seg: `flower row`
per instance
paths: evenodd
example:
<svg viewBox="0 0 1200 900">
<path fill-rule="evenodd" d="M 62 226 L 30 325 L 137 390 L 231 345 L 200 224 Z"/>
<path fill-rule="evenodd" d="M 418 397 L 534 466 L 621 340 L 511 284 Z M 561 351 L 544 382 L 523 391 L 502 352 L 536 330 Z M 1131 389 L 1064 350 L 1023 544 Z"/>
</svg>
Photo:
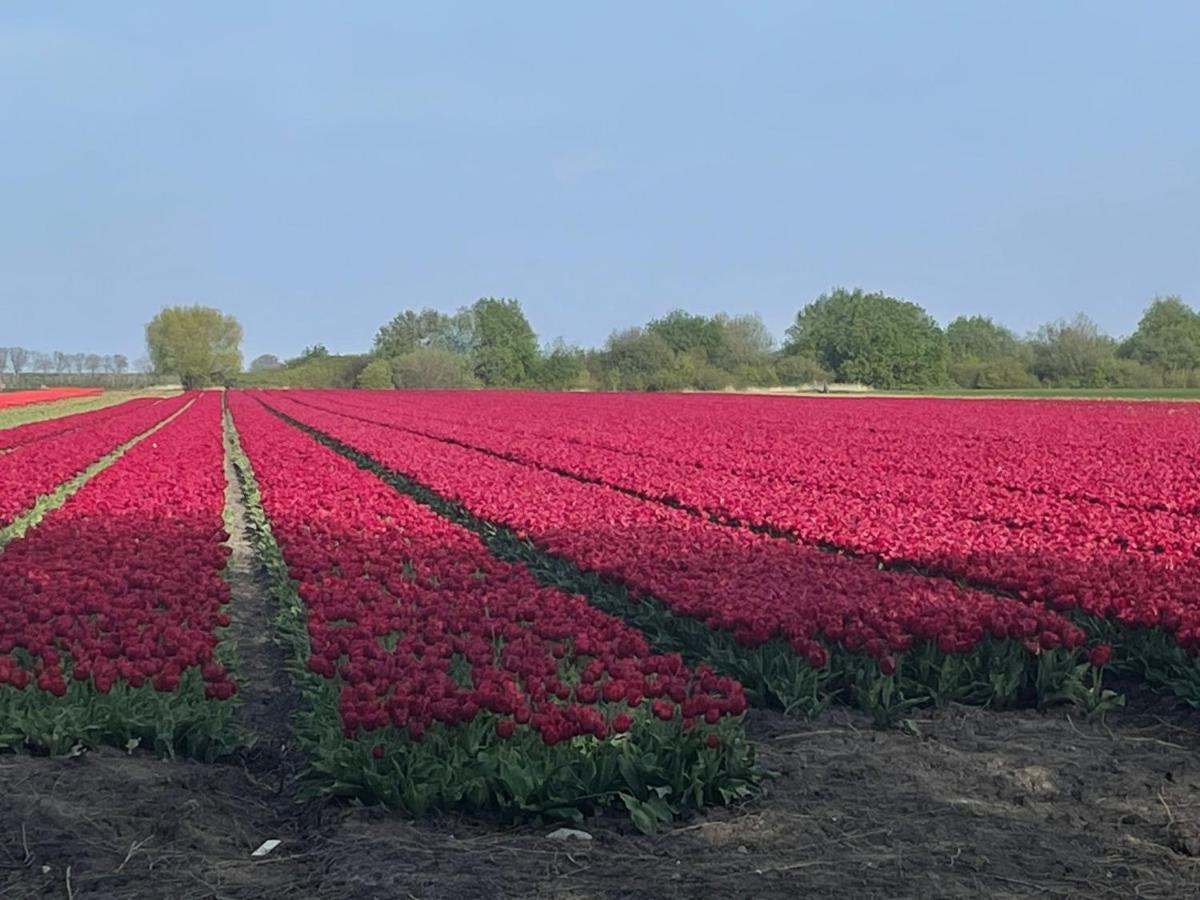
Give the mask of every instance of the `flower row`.
<svg viewBox="0 0 1200 900">
<path fill-rule="evenodd" d="M 218 629 L 230 623 L 224 606 L 231 596 L 223 574 L 229 550 L 223 524 L 224 487 L 220 397 L 212 393 L 188 396 L 189 409 L 132 447 L 25 535 L 10 542 L 0 554 L 0 733 L 21 735 L 29 744 L 60 750 L 76 741 L 145 739 L 164 753 L 179 748 L 205 752 L 230 737 L 228 701 L 237 688 L 218 657 Z"/>
<path fill-rule="evenodd" d="M 481 519 L 502 524 L 550 555 L 571 561 L 579 569 L 627 586 L 634 596 L 649 595 L 672 611 L 732 637 L 738 646 L 749 649 L 780 641 L 815 670 L 826 667 L 830 649 L 873 658 L 884 677 L 897 670 L 898 659 L 928 646 L 943 657 L 975 654 L 996 641 L 1020 646 L 1026 666 L 1034 667 L 1040 654 L 1061 649 L 1070 654 L 1082 649 L 1084 632 L 1058 614 L 1033 603 L 1021 604 L 944 581 L 879 569 L 874 563 L 842 556 L 743 529 L 726 528 L 672 507 L 645 501 L 614 490 L 350 416 L 316 409 L 301 397 L 278 393 L 263 396 L 273 407 L 451 499 Z M 905 673 L 909 681 L 941 678 L 932 672 Z"/>
<path fill-rule="evenodd" d="M 769 441 L 759 453 L 736 445 L 748 422 L 722 422 L 716 413 L 728 408 L 707 398 L 669 398 L 679 408 L 669 434 L 647 406 L 642 416 L 595 403 L 590 421 L 542 425 L 557 409 L 556 402 L 519 396 L 489 414 L 475 403 L 452 404 L 407 394 L 400 406 L 385 405 L 376 394 L 340 407 L 372 418 L 634 492 L 665 503 L 680 504 L 719 519 L 786 532 L 804 543 L 829 545 L 888 561 L 908 561 L 926 569 L 1126 624 L 1166 629 L 1186 651 L 1200 650 L 1200 519 L 1162 501 L 1159 483 L 1121 484 L 1131 458 L 1166 484 L 1178 480 L 1181 459 L 1194 459 L 1200 449 L 1200 420 L 1190 408 L 1141 403 L 1133 413 L 1099 404 L 1057 404 L 1064 421 L 1046 418 L 1043 404 L 864 400 L 767 401 L 780 419 L 764 439 L 753 428 L 744 443 Z M 1115 446 L 1126 464 L 1101 477 L 1094 457 L 1109 461 Z M 824 435 L 824 458 L 812 459 L 805 450 L 816 428 Z M 946 418 L 946 407 L 967 417 L 970 428 Z M 1087 494 L 1051 486 L 1078 484 L 1082 470 Z M 908 418 L 891 421 L 901 410 L 916 414 L 918 425 Z M 330 409 L 328 396 L 309 401 Z M 1038 437 L 1031 422 L 1050 431 Z"/>
<path fill-rule="evenodd" d="M 4 392 L 0 393 L 0 409 L 81 397 L 93 396 L 101 393 L 101 388 L 71 387 L 59 387 Z"/>
<path fill-rule="evenodd" d="M 97 418 L 89 419 L 86 426 L 48 435 L 16 445 L 0 455 L 0 528 L 34 505 L 38 498 L 49 493 L 100 459 L 181 409 L 189 401 L 182 397 L 140 403 L 129 410 L 119 408 L 100 410 Z"/>
<path fill-rule="evenodd" d="M 122 415 L 153 404 L 157 402 L 154 398 L 135 398 L 121 403 L 67 415 L 54 416 L 7 428 L 0 429 L 0 451 L 7 450 L 55 435 L 97 427 L 113 417 Z"/>
<path fill-rule="evenodd" d="M 560 785 L 547 796 L 532 788 L 521 796 L 573 807 L 586 796 L 616 790 L 646 793 L 615 769 L 596 768 L 606 753 L 636 761 L 632 747 L 651 742 L 671 747 L 675 779 L 689 768 L 699 796 L 713 797 L 744 752 L 738 718 L 748 705 L 739 682 L 703 667 L 689 669 L 678 655 L 654 655 L 639 632 L 588 605 L 582 597 L 539 585 L 524 567 L 494 558 L 471 532 L 444 519 L 266 411 L 257 401 L 236 393 L 229 404 L 271 534 L 295 591 L 300 628 L 296 644 L 309 680 L 309 700 L 324 728 L 306 736 L 315 766 L 343 784 L 361 782 L 360 796 L 390 800 L 418 812 L 420 787 L 406 786 L 399 770 L 421 763 L 428 784 L 476 784 L 481 793 L 473 799 L 440 792 L 431 802 L 504 808 L 513 786 L 505 772 L 510 763 L 522 769 L 550 759 L 582 775 L 575 796 Z M 452 754 L 445 750 L 447 740 L 459 748 Z M 654 774 L 633 761 L 642 776 Z"/>
</svg>

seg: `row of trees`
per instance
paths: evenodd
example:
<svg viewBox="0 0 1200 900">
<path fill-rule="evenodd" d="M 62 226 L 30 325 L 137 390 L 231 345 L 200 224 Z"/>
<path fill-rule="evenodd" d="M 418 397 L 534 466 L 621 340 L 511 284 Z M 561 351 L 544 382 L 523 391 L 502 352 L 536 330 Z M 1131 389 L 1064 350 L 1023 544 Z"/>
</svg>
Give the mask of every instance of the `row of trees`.
<svg viewBox="0 0 1200 900">
<path fill-rule="evenodd" d="M 451 315 L 429 309 L 404 311 L 380 329 L 357 383 L 369 387 L 455 387 L 476 385 L 645 390 L 718 389 L 729 387 L 853 383 L 888 389 L 960 386 L 969 389 L 1126 387 L 1143 388 L 1200 386 L 1200 315 L 1176 297 L 1158 298 L 1147 308 L 1134 334 L 1122 342 L 1106 335 L 1086 316 L 1049 323 L 1025 338 L 984 316 L 958 317 L 943 328 L 919 305 L 878 293 L 836 288 L 801 309 L 779 348 L 758 315 L 699 315 L 676 309 L 643 325 L 613 332 L 599 349 L 584 349 L 557 341 L 541 348 L 517 301 L 486 298 Z"/>
<path fill-rule="evenodd" d="M 360 375 L 360 385 L 371 387 L 455 387 L 475 385 L 508 386 L 539 383 L 543 361 L 535 333 L 516 300 L 484 298 L 449 315 L 432 309 L 404 311 L 382 327 L 375 337 L 371 360 Z"/>
<path fill-rule="evenodd" d="M 410 387 L 467 387 L 472 386 L 668 390 L 854 382 L 884 389 L 958 386 L 974 389 L 1051 387 L 1200 387 L 1200 315 L 1174 296 L 1153 300 L 1130 338 L 1116 341 L 1085 316 L 1049 323 L 1025 338 L 984 316 L 958 317 L 943 328 L 919 305 L 878 293 L 836 289 L 800 309 L 780 348 L 757 315 L 699 315 L 676 309 L 643 325 L 612 332 L 601 348 L 586 349 L 556 341 L 542 347 L 516 299 L 484 298 L 451 314 L 429 309 L 403 311 L 378 330 L 370 354 L 334 357 L 319 343 L 286 362 L 268 353 L 253 360 L 249 373 L 242 373 L 241 327 L 233 317 L 203 306 L 165 308 L 145 329 L 153 371 L 178 375 L 186 387 L 220 383 L 311 386 Z"/>
<path fill-rule="evenodd" d="M 881 388 L 934 387 L 950 384 L 973 389 L 1031 388 L 1045 386 L 1068 388 L 1123 388 L 1200 387 L 1200 315 L 1176 297 L 1156 298 L 1145 311 L 1134 334 L 1121 342 L 1107 335 L 1085 315 L 1049 323 L 1024 339 L 986 316 L 956 317 L 944 330 L 919 306 L 879 294 L 836 290 L 804 308 L 789 331 L 783 354 L 798 356 L 829 371 L 839 381 L 859 382 Z"/>
<path fill-rule="evenodd" d="M 73 353 L 58 351 L 48 353 L 30 350 L 20 347 L 0 347 L 0 375 L 9 374 L 19 377 L 28 374 L 67 374 L 71 373 L 95 375 L 100 373 L 123 374 L 130 370 L 130 363 L 126 356 L 121 354 Z"/>
<path fill-rule="evenodd" d="M 677 310 L 644 325 L 612 333 L 602 349 L 585 349 L 557 340 L 542 348 L 517 300 L 485 298 L 450 315 L 432 309 L 404 310 L 379 330 L 373 344 L 372 357 L 358 380 L 362 387 L 415 387 L 528 386 L 563 389 L 578 388 L 666 389 L 717 388 L 733 385 L 778 383 L 773 339 L 758 316 L 700 316 Z"/>
<path fill-rule="evenodd" d="M 150 367 L 148 359 L 138 360 L 131 364 L 126 356 L 118 354 L 75 353 L 34 351 L 21 347 L 0 347 L 0 389 L 36 388 L 42 386 L 97 386 L 111 388 L 128 388 L 141 387 L 161 381 L 160 377 L 149 373 Z"/>
</svg>

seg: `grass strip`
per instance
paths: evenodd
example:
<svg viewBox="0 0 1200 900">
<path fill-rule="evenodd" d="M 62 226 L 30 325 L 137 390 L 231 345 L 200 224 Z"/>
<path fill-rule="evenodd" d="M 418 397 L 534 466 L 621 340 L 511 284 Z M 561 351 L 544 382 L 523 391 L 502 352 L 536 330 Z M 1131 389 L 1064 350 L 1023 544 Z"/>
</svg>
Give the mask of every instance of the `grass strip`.
<svg viewBox="0 0 1200 900">
<path fill-rule="evenodd" d="M 93 411 L 116 405 L 141 397 L 164 397 L 169 395 L 156 392 L 134 391 L 106 392 L 92 397 L 72 398 L 47 403 L 33 404 L 0 410 L 0 430 L 81 413 Z"/>
</svg>

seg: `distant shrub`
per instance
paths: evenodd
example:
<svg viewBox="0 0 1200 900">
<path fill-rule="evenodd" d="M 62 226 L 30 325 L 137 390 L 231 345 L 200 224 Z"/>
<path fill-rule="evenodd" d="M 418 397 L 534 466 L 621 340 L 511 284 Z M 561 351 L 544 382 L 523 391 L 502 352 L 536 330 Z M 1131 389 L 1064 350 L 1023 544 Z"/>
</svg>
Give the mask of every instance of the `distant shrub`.
<svg viewBox="0 0 1200 900">
<path fill-rule="evenodd" d="M 449 351 L 436 348 L 423 348 L 398 356 L 390 361 L 394 384 L 401 388 L 460 388 L 476 386 L 480 383 L 473 375 L 469 359 Z"/>
<path fill-rule="evenodd" d="M 833 381 L 832 376 L 810 355 L 804 353 L 778 357 L 774 366 L 774 373 L 779 384 L 789 386 L 797 386 L 814 383 Z"/>
<path fill-rule="evenodd" d="M 363 389 L 390 389 L 395 387 L 391 365 L 385 360 L 376 358 L 370 361 L 359 374 L 356 381 L 356 387 Z"/>
<path fill-rule="evenodd" d="M 1038 388 L 1042 383 L 1025 366 L 1018 357 L 997 357 L 989 359 L 981 359 L 973 357 L 966 357 L 950 363 L 950 375 L 953 382 L 962 388 L 988 390 Z"/>
<path fill-rule="evenodd" d="M 278 368 L 258 372 L 242 373 L 234 379 L 235 385 L 265 387 L 351 388 L 355 386 L 359 375 L 372 358 L 365 355 L 317 355 L 299 359 Z"/>
</svg>

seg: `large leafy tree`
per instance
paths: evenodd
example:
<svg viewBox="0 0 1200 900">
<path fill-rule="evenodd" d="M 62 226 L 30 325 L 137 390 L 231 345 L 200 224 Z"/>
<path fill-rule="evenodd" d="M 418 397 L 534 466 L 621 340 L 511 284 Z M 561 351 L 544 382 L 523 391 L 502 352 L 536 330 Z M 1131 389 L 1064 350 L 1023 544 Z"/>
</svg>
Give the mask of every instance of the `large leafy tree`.
<svg viewBox="0 0 1200 900">
<path fill-rule="evenodd" d="M 1103 386 L 1107 381 L 1107 372 L 1114 367 L 1116 360 L 1116 342 L 1102 332 L 1097 324 L 1083 313 L 1070 320 L 1059 320 L 1041 326 L 1032 341 L 1034 374 L 1046 382 L 1061 386 L 1078 387 Z"/>
<path fill-rule="evenodd" d="M 701 359 L 706 360 L 717 352 L 720 347 L 722 339 L 722 329 L 717 320 L 701 315 L 692 314 L 675 308 L 661 318 L 650 321 L 645 327 L 645 331 L 660 338 L 676 353 L 687 353 L 696 352 Z"/>
<path fill-rule="evenodd" d="M 945 331 L 949 353 L 952 357 L 961 358 L 972 357 L 983 360 L 1016 355 L 1020 346 L 1017 336 L 1009 329 L 994 322 L 991 318 L 982 316 L 960 316 L 949 323 Z"/>
<path fill-rule="evenodd" d="M 637 380 L 656 372 L 670 369 L 674 363 L 673 349 L 661 335 L 639 327 L 632 327 L 611 333 L 606 342 L 605 353 L 607 368 L 616 373 L 621 383 L 637 384 Z"/>
<path fill-rule="evenodd" d="M 952 380 L 962 387 L 983 389 L 1026 388 L 1038 386 L 1039 382 L 1030 370 L 1032 359 L 1031 348 L 1007 328 L 984 316 L 960 316 L 947 324 L 946 333 L 949 356 L 949 373 Z"/>
<path fill-rule="evenodd" d="M 419 311 L 405 310 L 379 329 L 374 340 L 373 354 L 389 358 L 407 354 L 419 349 L 434 348 L 465 354 L 473 350 L 473 314 L 464 308 L 451 316 L 427 307 Z"/>
<path fill-rule="evenodd" d="M 487 386 L 514 386 L 526 383 L 534 376 L 539 360 L 539 350 L 536 336 L 516 299 L 481 298 L 470 308 L 474 334 L 473 358 L 475 375 Z"/>
<path fill-rule="evenodd" d="M 802 309 L 788 332 L 784 355 L 807 355 L 842 381 L 859 382 L 882 388 L 932 386 L 946 381 L 947 339 L 935 320 L 920 306 L 882 294 L 837 288 Z"/>
<path fill-rule="evenodd" d="M 242 364 L 241 350 L 242 328 L 235 318 L 211 307 L 196 305 L 166 307 L 146 325 L 146 343 L 154 370 L 159 373 L 177 375 L 186 388 L 224 383 L 240 372 Z"/>
<path fill-rule="evenodd" d="M 720 338 L 716 351 L 709 356 L 714 365 L 730 370 L 738 366 L 763 364 L 768 361 L 774 346 L 774 339 L 759 316 L 755 313 L 731 316 L 721 313 L 712 318 L 719 330 Z"/>
<path fill-rule="evenodd" d="M 1170 372 L 1183 370 L 1200 369 L 1200 315 L 1176 296 L 1155 299 L 1145 311 L 1134 334 L 1122 346 L 1122 354 L 1158 370 Z"/>
<path fill-rule="evenodd" d="M 537 370 L 536 383 L 539 387 L 561 389 L 579 386 L 584 377 L 585 353 L 581 348 L 569 344 L 558 337 L 545 349 Z"/>
</svg>

